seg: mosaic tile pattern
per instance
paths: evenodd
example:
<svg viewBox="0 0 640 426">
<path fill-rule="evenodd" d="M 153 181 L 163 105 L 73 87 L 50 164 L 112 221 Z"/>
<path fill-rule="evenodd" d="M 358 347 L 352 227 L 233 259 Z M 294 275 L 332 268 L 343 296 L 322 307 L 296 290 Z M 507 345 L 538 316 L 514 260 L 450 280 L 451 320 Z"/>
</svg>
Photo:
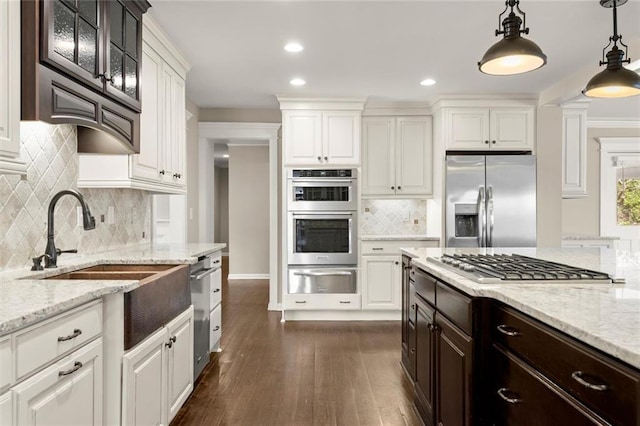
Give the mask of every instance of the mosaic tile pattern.
<svg viewBox="0 0 640 426">
<path fill-rule="evenodd" d="M 385 200 L 363 199 L 362 202 L 360 220 L 361 235 L 407 235 L 426 234 L 426 200 L 416 200 L 412 199 L 400 200 Z"/>
<path fill-rule="evenodd" d="M 47 229 L 47 210 L 49 202 L 54 194 L 63 189 L 77 189 L 76 184 L 78 173 L 77 138 L 76 127 L 71 125 L 54 125 L 38 122 L 21 122 L 22 158 L 27 162 L 27 177 L 23 180 L 18 176 L 0 175 L 0 269 L 10 269 L 31 264 L 31 258 L 43 253 L 46 245 Z M 149 241 L 151 198 L 146 191 L 126 189 L 80 189 L 96 220 L 96 230 L 86 231 L 77 226 L 76 208 L 78 204 L 74 197 L 65 196 L 58 201 L 54 214 L 56 246 L 62 250 L 77 248 L 80 253 L 91 253 Z M 114 206 L 114 224 L 107 224 L 107 211 L 109 206 Z M 105 221 L 101 223 L 101 215 L 104 215 Z"/>
</svg>

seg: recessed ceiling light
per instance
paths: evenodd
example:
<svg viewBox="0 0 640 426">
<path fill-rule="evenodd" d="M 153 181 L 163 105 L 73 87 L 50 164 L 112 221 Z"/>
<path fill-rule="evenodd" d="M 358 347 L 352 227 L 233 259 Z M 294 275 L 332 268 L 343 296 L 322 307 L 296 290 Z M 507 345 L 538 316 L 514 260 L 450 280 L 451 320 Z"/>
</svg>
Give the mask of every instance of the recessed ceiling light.
<svg viewBox="0 0 640 426">
<path fill-rule="evenodd" d="M 290 84 L 296 86 L 302 86 L 306 84 L 306 81 L 300 78 L 295 78 L 291 80 L 290 79 Z"/>
<path fill-rule="evenodd" d="M 296 53 L 300 52 L 305 48 L 300 44 L 295 42 L 291 42 L 291 43 L 286 44 L 284 48 L 287 52 Z"/>
<path fill-rule="evenodd" d="M 430 86 L 435 84 L 436 82 L 436 81 L 430 78 L 429 78 L 420 82 L 421 85 L 426 86 Z"/>
<path fill-rule="evenodd" d="M 223 154 L 222 157 L 225 158 L 229 158 L 229 154 Z"/>
</svg>

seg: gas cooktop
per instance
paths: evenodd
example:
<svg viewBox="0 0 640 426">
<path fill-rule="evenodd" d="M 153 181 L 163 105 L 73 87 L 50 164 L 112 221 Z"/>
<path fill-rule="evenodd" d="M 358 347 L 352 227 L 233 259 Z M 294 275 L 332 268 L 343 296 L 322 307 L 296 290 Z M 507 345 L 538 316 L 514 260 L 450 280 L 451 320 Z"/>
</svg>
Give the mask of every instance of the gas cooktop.
<svg viewBox="0 0 640 426">
<path fill-rule="evenodd" d="M 562 283 L 599 284 L 624 283 L 624 278 L 614 278 L 605 273 L 571 266 L 517 254 L 445 254 L 438 258 L 428 257 L 427 261 L 456 272 L 479 283 L 490 284 L 524 283 L 535 284 L 539 283 L 552 284 Z"/>
</svg>

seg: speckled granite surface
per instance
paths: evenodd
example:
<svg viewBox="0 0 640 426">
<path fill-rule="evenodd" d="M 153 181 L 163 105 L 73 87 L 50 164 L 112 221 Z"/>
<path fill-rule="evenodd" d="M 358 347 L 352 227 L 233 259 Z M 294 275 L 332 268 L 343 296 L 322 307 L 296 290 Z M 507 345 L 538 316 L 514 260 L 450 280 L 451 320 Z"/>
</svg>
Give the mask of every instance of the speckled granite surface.
<svg viewBox="0 0 640 426">
<path fill-rule="evenodd" d="M 580 234 L 563 234 L 562 237 L 563 240 L 617 240 L 621 239 L 619 237 L 607 236 L 590 235 Z"/>
<path fill-rule="evenodd" d="M 130 291 L 138 287 L 138 281 L 66 280 L 42 280 L 44 278 L 102 263 L 151 264 L 195 264 L 199 256 L 209 254 L 223 249 L 227 245 L 220 243 L 210 244 L 182 244 L 160 245 L 144 244 L 123 249 L 87 255 L 63 254 L 58 261 L 59 268 L 49 270 L 33 272 L 26 267 L 0 273 L 0 335 L 4 334 L 108 294 Z"/>
<path fill-rule="evenodd" d="M 503 302 L 557 329 L 640 369 L 640 254 L 599 248 L 523 249 L 463 249 L 420 248 L 403 250 L 404 253 L 414 257 L 412 262 L 469 295 L 492 298 Z M 490 253 L 517 253 L 571 265 L 605 272 L 616 278 L 625 277 L 625 285 L 593 284 L 479 284 L 451 271 L 428 262 L 426 257 L 439 257 L 443 252 Z"/>
<path fill-rule="evenodd" d="M 394 235 L 361 235 L 360 238 L 361 241 L 395 241 L 399 240 L 420 241 L 439 241 L 439 238 L 435 237 L 428 237 L 424 235 L 408 235 L 396 234 Z"/>
</svg>

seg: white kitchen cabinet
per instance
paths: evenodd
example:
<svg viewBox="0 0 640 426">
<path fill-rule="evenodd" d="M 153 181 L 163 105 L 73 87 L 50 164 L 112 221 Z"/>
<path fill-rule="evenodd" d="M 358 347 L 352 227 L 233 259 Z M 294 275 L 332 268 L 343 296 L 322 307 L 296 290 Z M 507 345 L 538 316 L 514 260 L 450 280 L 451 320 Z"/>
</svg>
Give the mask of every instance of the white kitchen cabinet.
<svg viewBox="0 0 640 426">
<path fill-rule="evenodd" d="M 432 194 L 432 168 L 433 158 L 431 117 L 421 117 L 367 117 L 363 119 L 363 160 L 362 164 L 363 176 L 362 193 L 366 196 L 399 196 L 403 197 L 428 196 Z"/>
<path fill-rule="evenodd" d="M 293 111 L 283 111 L 283 135 L 285 165 L 341 165 L 345 164 L 356 165 L 360 163 L 360 111 L 314 111 L 297 110 Z"/>
<path fill-rule="evenodd" d="M 161 193 L 182 194 L 186 193 L 186 99 L 185 80 L 189 66 L 184 58 L 174 47 L 158 25 L 150 16 L 144 15 L 143 21 L 142 66 L 141 130 L 140 153 L 129 155 L 111 155 L 79 154 L 79 187 L 137 188 Z"/>
<path fill-rule="evenodd" d="M 361 115 L 364 104 L 364 99 L 319 99 L 293 98 L 278 96 L 282 113 L 283 156 L 284 166 L 315 166 L 352 165 L 356 166 L 360 164 L 361 125 Z"/>
<path fill-rule="evenodd" d="M 525 150 L 530 151 L 534 149 L 535 135 L 535 112 L 533 107 L 475 108 L 468 108 L 446 108 L 444 112 L 445 122 L 444 131 L 445 145 L 448 150 Z"/>
<path fill-rule="evenodd" d="M 103 399 L 102 388 L 103 383 L 102 370 L 102 339 L 99 338 L 70 354 L 52 365 L 12 388 L 16 406 L 15 424 L 24 425 L 49 425 L 53 424 L 94 425 L 102 425 L 102 403 Z"/>
<path fill-rule="evenodd" d="M 362 289 L 363 309 L 386 309 L 397 310 L 401 309 L 401 263 L 398 255 L 394 256 L 363 256 L 361 265 L 362 277 Z"/>
<path fill-rule="evenodd" d="M 14 425 L 13 416 L 13 396 L 11 391 L 8 391 L 3 394 L 0 394 L 0 425 Z"/>
<path fill-rule="evenodd" d="M 386 310 L 401 311 L 402 262 L 400 248 L 439 247 L 439 239 L 405 240 L 394 239 L 394 240 L 383 239 L 381 240 L 373 240 L 361 241 L 360 247 L 361 257 L 361 268 L 362 310 Z"/>
<path fill-rule="evenodd" d="M 222 299 L 222 256 L 220 251 L 212 255 L 212 267 L 217 269 L 211 274 L 210 301 L 210 319 L 209 344 L 211 352 L 220 352 L 220 342 L 222 330 L 222 307 L 221 303 Z"/>
<path fill-rule="evenodd" d="M 192 306 L 165 326 L 123 355 L 123 373 L 122 412 L 123 425 L 168 425 L 193 389 L 193 307 Z"/>
<path fill-rule="evenodd" d="M 587 196 L 587 112 L 588 104 L 580 103 L 574 103 L 563 107 L 562 148 L 562 194 L 563 198 L 578 198 Z"/>
<path fill-rule="evenodd" d="M 20 99 L 21 95 L 20 80 L 20 55 L 21 44 L 20 21 L 20 2 L 14 1 L 0 1 L 0 58 L 3 58 L 0 62 L 0 99 L 0 174 L 17 174 L 26 175 L 26 164 L 20 157 Z"/>
<path fill-rule="evenodd" d="M 284 308 L 290 310 L 323 310 L 334 311 L 357 310 L 361 310 L 361 295 L 349 293 L 339 294 L 321 294 L 317 293 L 311 294 L 298 294 L 284 293 L 283 300 Z"/>
<path fill-rule="evenodd" d="M 11 335 L 0 337 L 0 392 L 1 392 L 10 386 L 14 379 L 13 355 L 12 340 Z"/>
</svg>

